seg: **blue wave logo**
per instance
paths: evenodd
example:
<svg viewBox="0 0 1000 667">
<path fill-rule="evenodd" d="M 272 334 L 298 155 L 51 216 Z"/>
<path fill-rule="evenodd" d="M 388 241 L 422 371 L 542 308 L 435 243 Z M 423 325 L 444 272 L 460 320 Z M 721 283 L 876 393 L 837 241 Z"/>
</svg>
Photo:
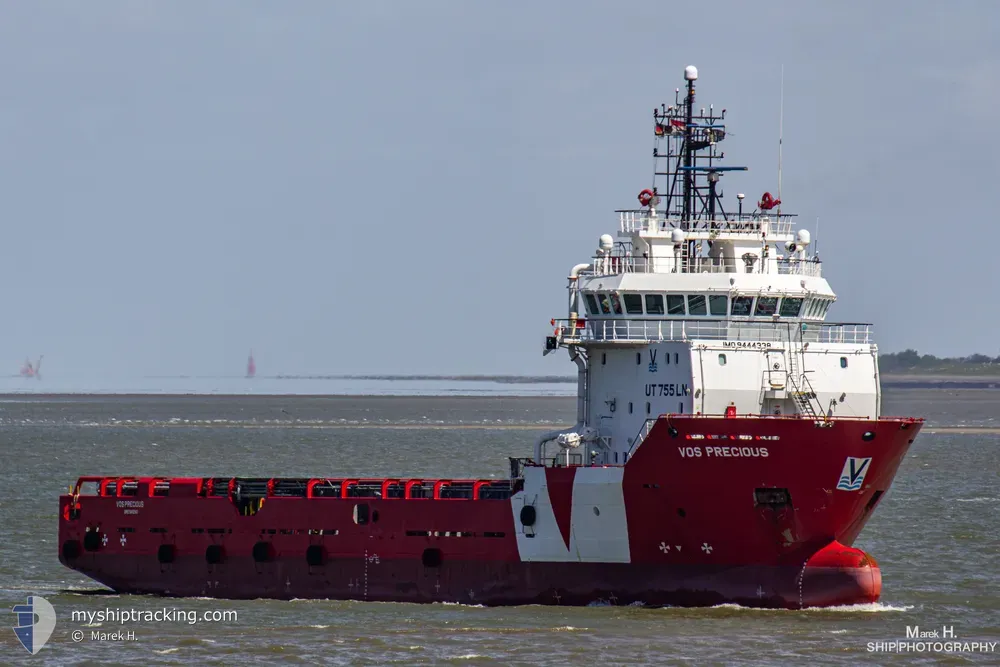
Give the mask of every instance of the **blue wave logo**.
<svg viewBox="0 0 1000 667">
<path fill-rule="evenodd" d="M 861 489 L 872 459 L 871 457 L 864 458 L 852 457 L 847 457 L 838 482 L 836 489 L 848 491 L 857 491 Z"/>
</svg>

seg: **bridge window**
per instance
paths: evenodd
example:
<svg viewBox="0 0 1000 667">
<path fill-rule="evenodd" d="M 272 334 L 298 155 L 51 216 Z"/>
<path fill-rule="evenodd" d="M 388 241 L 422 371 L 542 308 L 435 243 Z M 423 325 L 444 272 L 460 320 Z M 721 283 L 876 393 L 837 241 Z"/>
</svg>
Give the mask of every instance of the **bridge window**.
<svg viewBox="0 0 1000 667">
<path fill-rule="evenodd" d="M 693 316 L 702 316 L 707 315 L 706 300 L 704 295 L 688 295 L 687 298 L 689 314 Z"/>
<path fill-rule="evenodd" d="M 614 314 L 618 315 L 622 315 L 622 309 L 621 304 L 618 293 L 610 293 L 612 307 Z"/>
<path fill-rule="evenodd" d="M 786 317 L 797 317 L 801 309 L 803 298 L 798 298 L 784 297 L 781 302 L 780 309 L 780 315 Z"/>
<path fill-rule="evenodd" d="M 604 314 L 610 314 L 610 302 L 608 298 L 608 295 L 604 293 L 600 293 L 598 296 L 601 312 Z"/>
<path fill-rule="evenodd" d="M 736 296 L 732 302 L 732 316 L 748 316 L 751 314 L 753 305 L 754 298 L 749 296 Z"/>
<path fill-rule="evenodd" d="M 758 297 L 754 316 L 770 316 L 775 314 L 777 310 L 778 298 L 776 297 Z"/>
<path fill-rule="evenodd" d="M 833 301 L 831 300 L 825 300 L 823 303 L 823 307 L 821 315 L 824 318 L 830 306 L 832 305 Z"/>
<path fill-rule="evenodd" d="M 685 310 L 684 295 L 668 294 L 667 297 L 667 315 L 686 315 Z"/>
<path fill-rule="evenodd" d="M 626 312 L 629 314 L 643 314 L 642 299 L 641 294 L 631 293 L 625 293 L 623 297 Z"/>
<path fill-rule="evenodd" d="M 662 295 L 656 294 L 646 294 L 645 296 L 646 314 L 653 315 L 664 315 L 664 310 L 663 299 Z"/>
<path fill-rule="evenodd" d="M 724 295 L 711 295 L 709 298 L 709 308 L 711 316 L 726 316 L 728 313 L 728 296 Z"/>
<path fill-rule="evenodd" d="M 599 307 L 596 299 L 594 294 L 590 293 L 585 293 L 585 299 L 588 312 L 591 315 L 597 315 L 599 312 Z"/>
</svg>

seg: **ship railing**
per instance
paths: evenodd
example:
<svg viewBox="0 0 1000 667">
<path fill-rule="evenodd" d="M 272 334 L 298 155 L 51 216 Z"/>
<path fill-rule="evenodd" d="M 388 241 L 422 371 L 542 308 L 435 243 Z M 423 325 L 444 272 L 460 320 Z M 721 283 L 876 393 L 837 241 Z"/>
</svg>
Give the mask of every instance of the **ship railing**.
<svg viewBox="0 0 1000 667">
<path fill-rule="evenodd" d="M 816 258 L 808 258 L 804 259 L 792 258 L 779 258 L 777 261 L 778 274 L 801 275 L 811 277 L 821 277 L 821 261 Z"/>
<path fill-rule="evenodd" d="M 648 208 L 616 211 L 619 215 L 619 230 L 624 233 L 632 233 L 644 231 L 668 231 L 675 229 L 698 231 L 714 231 L 730 234 L 745 234 L 749 236 L 772 235 L 783 235 L 792 234 L 794 215 L 729 214 L 724 218 L 718 216 L 714 219 L 705 218 L 685 221 L 674 215 L 668 215 L 662 212 L 651 213 Z"/>
<path fill-rule="evenodd" d="M 633 453 L 641 444 L 646 439 L 657 420 L 656 418 L 650 418 L 645 420 L 643 424 L 640 428 L 635 437 L 630 440 L 630 447 L 626 456 L 626 460 L 632 457 Z"/>
<path fill-rule="evenodd" d="M 701 256 L 676 258 L 672 257 L 647 257 L 622 254 L 592 256 L 592 269 L 589 274 L 596 276 L 608 276 L 635 273 L 674 273 L 679 266 L 681 273 L 746 273 L 746 266 L 742 260 L 731 258 Z M 810 258 L 780 257 L 775 262 L 777 273 L 783 275 L 800 275 L 810 277 L 821 277 L 821 260 Z M 751 273 L 771 273 L 772 264 L 767 261 L 753 265 Z"/>
<path fill-rule="evenodd" d="M 73 498 L 84 496 L 111 498 L 145 498 L 166 497 L 203 498 L 213 501 L 263 500 L 277 498 L 331 499 L 346 500 L 364 499 L 381 500 L 505 500 L 513 493 L 510 481 L 491 479 L 404 479 L 388 478 L 366 479 L 284 478 L 177 478 L 110 476 L 83 476 L 70 486 L 68 495 Z M 524 465 L 532 465 L 531 459 L 522 459 Z"/>
<path fill-rule="evenodd" d="M 743 347 L 742 343 L 760 343 L 767 348 L 770 343 L 796 342 L 818 343 L 870 344 L 874 342 L 873 325 L 866 323 L 819 323 L 774 321 L 764 322 L 733 320 L 712 321 L 685 319 L 639 319 L 620 317 L 568 320 L 554 320 L 563 344 L 670 341 L 685 341 L 695 339 L 721 340 L 734 347 Z"/>
<path fill-rule="evenodd" d="M 744 420 L 749 419 L 757 419 L 767 421 L 792 421 L 813 420 L 813 418 L 805 415 L 794 413 L 788 413 L 779 415 L 755 413 L 739 413 L 734 418 L 722 413 L 666 413 L 659 415 L 658 419 L 662 419 L 668 422 L 677 419 L 705 420 L 734 419 Z M 921 417 L 891 416 L 880 416 L 874 419 L 869 416 L 859 416 L 848 415 L 840 416 L 821 417 L 824 422 L 865 422 L 873 421 L 899 423 L 902 428 L 907 428 L 912 425 L 925 423 L 925 418 Z"/>
</svg>

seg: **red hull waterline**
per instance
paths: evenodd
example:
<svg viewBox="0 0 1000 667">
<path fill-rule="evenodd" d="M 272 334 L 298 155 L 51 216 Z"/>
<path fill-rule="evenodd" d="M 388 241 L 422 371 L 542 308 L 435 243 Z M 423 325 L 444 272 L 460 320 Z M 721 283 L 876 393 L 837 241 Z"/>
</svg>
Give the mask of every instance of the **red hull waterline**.
<svg viewBox="0 0 1000 667">
<path fill-rule="evenodd" d="M 796 608 L 875 602 L 881 594 L 881 573 L 874 559 L 851 545 L 890 485 L 903 456 L 922 426 L 922 420 L 901 418 L 820 420 L 790 417 L 716 417 L 674 415 L 661 417 L 624 465 L 546 466 L 524 463 L 511 480 L 341 479 L 276 479 L 84 477 L 60 501 L 60 562 L 121 593 L 228 598 L 304 598 L 498 605 L 592 603 L 699 606 L 732 603 L 757 607 Z"/>
</svg>

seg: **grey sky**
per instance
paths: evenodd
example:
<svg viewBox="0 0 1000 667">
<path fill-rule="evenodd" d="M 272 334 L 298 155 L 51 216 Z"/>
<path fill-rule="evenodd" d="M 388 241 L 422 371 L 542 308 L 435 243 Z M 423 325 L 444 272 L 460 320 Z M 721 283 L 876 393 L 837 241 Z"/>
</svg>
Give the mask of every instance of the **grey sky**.
<svg viewBox="0 0 1000 667">
<path fill-rule="evenodd" d="M 775 191 L 779 69 L 785 64 L 784 203 L 812 229 L 820 216 L 819 251 L 838 298 L 831 319 L 874 322 L 884 352 L 911 347 L 939 355 L 998 352 L 999 317 L 984 298 L 996 284 L 996 189 L 1000 135 L 995 110 L 1000 100 L 1000 2 L 710 3 L 620 2 L 135 2 L 4 2 L 0 36 L 0 183 L 4 260 L 0 269 L 5 319 L 0 345 L 0 370 L 14 372 L 25 355 L 45 354 L 49 374 L 241 373 L 249 347 L 256 349 L 260 372 L 485 372 L 572 373 L 565 356 L 540 356 L 549 318 L 565 312 L 565 275 L 617 224 L 612 209 L 635 206 L 635 194 L 651 182 L 651 108 L 672 98 L 687 63 L 700 67 L 699 100 L 730 110 L 727 160 L 751 171 L 723 179 L 726 198 Z"/>
</svg>

